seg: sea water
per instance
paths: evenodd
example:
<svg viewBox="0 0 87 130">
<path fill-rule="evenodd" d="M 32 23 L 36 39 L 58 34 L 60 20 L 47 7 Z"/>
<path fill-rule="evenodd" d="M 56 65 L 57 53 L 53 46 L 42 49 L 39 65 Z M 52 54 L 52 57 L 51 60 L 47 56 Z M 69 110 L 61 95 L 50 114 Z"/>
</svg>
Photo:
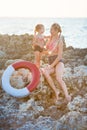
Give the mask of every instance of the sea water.
<svg viewBox="0 0 87 130">
<path fill-rule="evenodd" d="M 10 35 L 15 34 L 19 35 L 27 33 L 31 35 L 32 34 L 34 33 L 34 29 L 36 25 L 37 24 L 39 23 L 44 24 L 45 28 L 45 32 L 44 35 L 49 35 L 50 33 L 50 28 L 52 24 L 56 22 L 57 23 L 59 23 L 62 28 L 62 35 L 64 35 L 67 47 L 68 46 L 72 46 L 76 48 L 87 48 L 87 18 L 0 18 L 0 34 L 8 34 Z"/>
</svg>

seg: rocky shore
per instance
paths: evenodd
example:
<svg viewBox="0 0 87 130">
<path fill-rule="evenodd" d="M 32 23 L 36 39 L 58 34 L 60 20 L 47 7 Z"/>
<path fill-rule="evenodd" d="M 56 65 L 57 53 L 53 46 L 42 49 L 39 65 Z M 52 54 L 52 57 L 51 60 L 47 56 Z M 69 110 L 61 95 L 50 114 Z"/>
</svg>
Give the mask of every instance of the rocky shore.
<svg viewBox="0 0 87 130">
<path fill-rule="evenodd" d="M 30 61 L 34 63 L 34 53 L 32 49 L 32 42 L 33 36 L 28 34 L 25 34 L 20 36 L 16 35 L 8 36 L 10 35 L 0 35 L 0 130 L 87 130 L 87 48 L 84 49 L 74 48 L 72 46 L 68 47 L 67 48 L 64 40 L 64 52 L 63 56 L 65 64 L 65 67 L 64 80 L 66 83 L 68 90 L 72 97 L 72 101 L 71 102 L 67 104 L 66 100 L 64 99 L 64 95 L 60 88 L 60 87 L 56 80 L 54 74 L 53 77 L 54 81 L 60 92 L 60 94 L 61 100 L 57 103 L 54 102 L 54 94 L 53 92 L 46 81 L 43 76 L 41 77 L 40 82 L 36 90 L 31 93 L 28 97 L 22 98 L 21 99 L 13 97 L 7 94 L 1 87 L 1 78 L 4 71 L 7 67 L 9 65 L 15 62 L 15 61 L 24 60 Z M 22 88 L 26 83 L 20 79 L 16 81 L 16 78 L 14 82 L 19 88 L 21 83 Z M 47 58 L 43 55 L 42 62 L 42 66 L 43 66 L 48 63 L 47 62 Z"/>
</svg>

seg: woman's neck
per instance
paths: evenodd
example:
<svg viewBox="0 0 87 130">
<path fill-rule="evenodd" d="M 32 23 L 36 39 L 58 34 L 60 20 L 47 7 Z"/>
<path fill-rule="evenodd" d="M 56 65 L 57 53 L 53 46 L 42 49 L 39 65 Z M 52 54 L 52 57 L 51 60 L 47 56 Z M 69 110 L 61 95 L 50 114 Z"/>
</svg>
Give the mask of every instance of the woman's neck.
<svg viewBox="0 0 87 130">
<path fill-rule="evenodd" d="M 50 39 L 54 40 L 58 39 L 60 36 L 57 34 L 50 37 L 52 38 Z"/>
</svg>

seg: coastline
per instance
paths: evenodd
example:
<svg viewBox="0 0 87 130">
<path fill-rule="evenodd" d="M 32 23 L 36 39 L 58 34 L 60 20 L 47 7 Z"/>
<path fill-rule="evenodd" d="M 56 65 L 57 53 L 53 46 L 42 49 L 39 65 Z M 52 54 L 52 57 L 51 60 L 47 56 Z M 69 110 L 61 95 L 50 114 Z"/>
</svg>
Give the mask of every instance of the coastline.
<svg viewBox="0 0 87 130">
<path fill-rule="evenodd" d="M 87 43 L 86 45 L 87 37 L 86 39 L 87 31 L 87 18 L 58 18 L 57 17 L 53 18 L 43 18 L 45 17 L 38 18 L 40 17 L 34 18 L 21 18 L 17 17 L 16 19 L 16 17 L 12 18 L 11 17 L 9 18 L 1 18 L 0 21 L 0 34 L 19 35 L 27 33 L 29 34 L 33 34 L 34 32 L 34 30 L 33 30 L 35 26 L 36 25 L 40 22 L 41 23 L 45 26 L 45 30 L 44 34 L 47 35 L 49 35 L 50 26 L 54 23 L 59 23 L 61 25 L 62 29 L 62 33 L 64 36 L 66 40 L 67 46 L 67 47 L 71 45 L 76 48 L 87 48 Z"/>
<path fill-rule="evenodd" d="M 48 130 L 61 128 L 61 130 L 63 130 L 65 126 L 67 130 L 76 128 L 80 130 L 84 130 L 87 129 L 86 122 L 87 116 L 86 112 L 87 112 L 87 64 L 87 48 L 82 49 L 76 48 L 71 47 L 73 46 L 66 47 L 66 44 L 64 40 L 64 52 L 63 56 L 65 65 L 64 82 L 65 81 L 69 91 L 70 92 L 72 96 L 72 100 L 70 103 L 66 104 L 64 101 L 64 95 L 61 93 L 62 101 L 55 105 L 53 101 L 54 95 L 52 91 L 43 76 L 42 86 L 43 86 L 41 90 L 41 85 L 40 83 L 37 89 L 38 94 L 37 92 L 35 95 L 35 92 L 33 93 L 29 96 L 25 98 L 19 99 L 12 97 L 3 91 L 1 87 L 0 88 L 0 105 L 1 103 L 0 110 L 0 115 L 1 113 L 0 120 L 0 124 L 1 128 L 5 130 L 10 129 L 14 129 L 20 130 L 20 129 L 24 130 L 26 129 L 33 130 L 37 128 L 40 130 L 41 127 L 43 129 L 42 130 L 46 129 L 50 129 Z M 25 34 L 23 35 L 0 35 L 0 87 L 1 85 L 1 77 L 4 71 L 7 67 L 9 65 L 19 60 L 25 60 L 30 61 L 34 63 L 34 54 L 32 48 L 32 43 L 33 35 Z M 42 61 L 42 65 L 47 64 L 47 58 L 43 57 Z M 56 81 L 54 75 L 53 78 L 55 80 L 55 84 L 57 85 L 59 90 L 61 91 Z M 50 128 L 49 127 L 50 124 Z"/>
</svg>

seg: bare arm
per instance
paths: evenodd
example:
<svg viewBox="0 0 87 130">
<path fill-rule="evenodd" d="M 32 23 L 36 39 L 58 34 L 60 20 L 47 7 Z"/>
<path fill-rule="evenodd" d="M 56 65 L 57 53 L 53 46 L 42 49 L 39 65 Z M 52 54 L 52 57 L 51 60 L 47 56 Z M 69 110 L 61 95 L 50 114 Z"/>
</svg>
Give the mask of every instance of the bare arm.
<svg viewBox="0 0 87 130">
<path fill-rule="evenodd" d="M 59 50 L 58 48 L 58 56 L 52 64 L 50 65 L 52 69 L 57 63 L 58 63 L 61 58 L 62 60 L 63 48 L 63 44 L 62 39 L 61 39 L 58 46 Z"/>
</svg>

